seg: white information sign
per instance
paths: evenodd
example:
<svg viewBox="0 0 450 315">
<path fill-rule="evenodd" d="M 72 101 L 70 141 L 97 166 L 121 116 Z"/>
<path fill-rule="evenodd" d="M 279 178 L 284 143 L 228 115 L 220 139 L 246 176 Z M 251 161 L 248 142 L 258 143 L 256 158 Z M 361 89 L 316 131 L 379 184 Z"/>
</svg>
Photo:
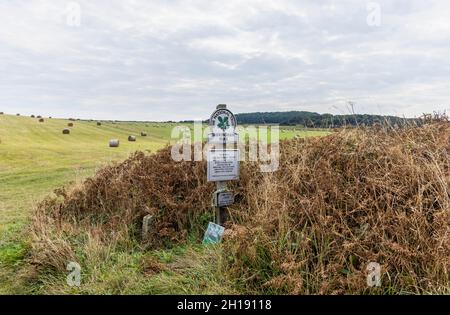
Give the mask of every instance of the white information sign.
<svg viewBox="0 0 450 315">
<path fill-rule="evenodd" d="M 224 150 L 208 150 L 208 171 L 207 178 L 209 182 L 213 182 L 235 180 L 239 179 L 239 149 L 226 149 Z"/>
<path fill-rule="evenodd" d="M 239 135 L 236 133 L 232 134 L 208 134 L 208 143 L 211 144 L 237 144 L 239 141 Z"/>
</svg>

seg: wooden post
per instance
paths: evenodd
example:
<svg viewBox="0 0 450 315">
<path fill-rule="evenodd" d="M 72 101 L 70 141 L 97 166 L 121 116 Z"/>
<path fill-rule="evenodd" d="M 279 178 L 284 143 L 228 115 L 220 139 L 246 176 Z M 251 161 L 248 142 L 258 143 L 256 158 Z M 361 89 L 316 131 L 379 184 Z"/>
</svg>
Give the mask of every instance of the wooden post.
<svg viewBox="0 0 450 315">
<path fill-rule="evenodd" d="M 227 221 L 227 211 L 226 207 L 223 207 L 215 206 L 216 211 L 216 224 L 221 225 Z M 216 182 L 216 185 L 217 191 L 223 191 L 227 189 L 227 182 Z"/>
<path fill-rule="evenodd" d="M 224 160 L 231 150 L 227 149 L 227 145 L 233 145 L 234 149 L 237 153 L 238 158 L 240 152 L 236 151 L 237 143 L 235 129 L 237 124 L 235 117 L 227 108 L 226 104 L 220 104 L 212 115 L 210 121 L 210 126 L 213 128 L 208 137 L 208 143 L 216 145 L 223 146 L 220 149 L 216 148 L 208 152 L 216 152 L 218 153 L 223 152 Z M 232 168 L 222 172 L 221 176 L 217 175 L 218 174 L 214 167 L 210 167 L 210 162 L 208 159 L 208 181 L 216 181 L 216 190 L 213 196 L 213 206 L 217 224 L 222 226 L 228 219 L 228 215 L 227 206 L 232 204 L 234 201 L 234 196 L 230 197 L 228 191 L 228 199 L 227 196 L 227 180 L 237 180 L 239 177 L 239 159 L 236 158 L 236 163 Z M 219 196 L 223 197 L 219 203 Z M 233 130 L 229 138 L 230 133 L 229 129 Z M 215 170 L 215 175 L 212 171 Z"/>
</svg>

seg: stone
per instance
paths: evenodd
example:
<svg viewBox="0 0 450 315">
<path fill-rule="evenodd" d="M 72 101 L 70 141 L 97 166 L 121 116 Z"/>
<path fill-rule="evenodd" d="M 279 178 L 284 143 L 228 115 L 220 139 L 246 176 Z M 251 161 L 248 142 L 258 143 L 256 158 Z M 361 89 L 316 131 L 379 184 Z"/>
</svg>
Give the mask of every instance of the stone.
<svg viewBox="0 0 450 315">
<path fill-rule="evenodd" d="M 153 227 L 153 220 L 154 216 L 152 214 L 148 214 L 150 215 L 146 215 L 143 219 L 142 228 L 142 238 L 145 239 L 146 239 L 148 235 L 151 231 Z"/>
</svg>

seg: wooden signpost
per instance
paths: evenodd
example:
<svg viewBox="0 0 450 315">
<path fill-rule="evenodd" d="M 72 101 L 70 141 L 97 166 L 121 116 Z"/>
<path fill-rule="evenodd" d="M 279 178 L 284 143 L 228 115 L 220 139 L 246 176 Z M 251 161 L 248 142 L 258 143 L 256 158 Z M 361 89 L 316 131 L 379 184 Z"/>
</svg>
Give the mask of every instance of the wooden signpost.
<svg viewBox="0 0 450 315">
<path fill-rule="evenodd" d="M 209 124 L 211 132 L 208 136 L 208 143 L 215 147 L 208 150 L 207 176 L 208 182 L 216 182 L 216 190 L 213 195 L 212 202 L 215 209 L 216 217 L 216 224 L 221 225 L 227 220 L 227 212 L 226 207 L 234 204 L 234 194 L 228 190 L 227 181 L 239 179 L 239 169 L 240 153 L 237 147 L 239 138 L 236 132 L 237 123 L 235 117 L 232 112 L 227 109 L 226 105 L 218 105 L 216 110 L 211 116 Z"/>
</svg>

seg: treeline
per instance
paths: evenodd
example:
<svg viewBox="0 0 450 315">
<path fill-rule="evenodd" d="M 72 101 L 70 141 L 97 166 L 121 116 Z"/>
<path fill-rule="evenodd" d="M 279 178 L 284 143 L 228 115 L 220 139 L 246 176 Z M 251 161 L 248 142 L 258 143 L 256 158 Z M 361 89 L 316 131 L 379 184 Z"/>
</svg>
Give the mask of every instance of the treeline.
<svg viewBox="0 0 450 315">
<path fill-rule="evenodd" d="M 290 111 L 288 112 L 262 112 L 237 114 L 236 118 L 239 124 L 277 124 L 289 126 L 292 125 L 301 125 L 310 128 L 333 128 L 345 126 L 372 125 L 379 123 L 388 123 L 393 125 L 402 124 L 412 119 L 408 119 L 394 116 L 370 115 L 365 114 L 343 115 L 321 114 L 313 112 L 301 111 Z"/>
</svg>

